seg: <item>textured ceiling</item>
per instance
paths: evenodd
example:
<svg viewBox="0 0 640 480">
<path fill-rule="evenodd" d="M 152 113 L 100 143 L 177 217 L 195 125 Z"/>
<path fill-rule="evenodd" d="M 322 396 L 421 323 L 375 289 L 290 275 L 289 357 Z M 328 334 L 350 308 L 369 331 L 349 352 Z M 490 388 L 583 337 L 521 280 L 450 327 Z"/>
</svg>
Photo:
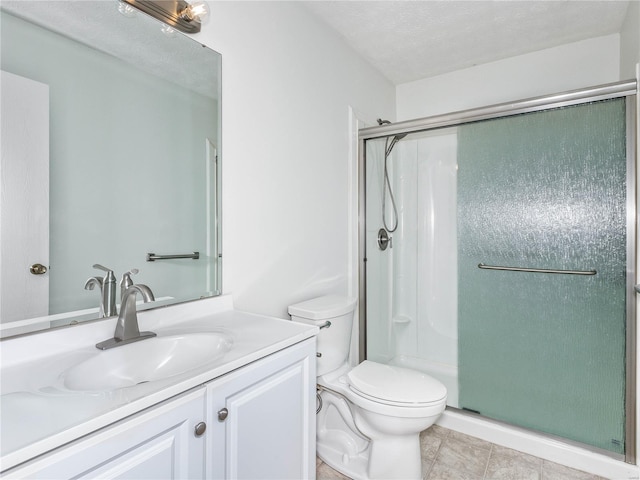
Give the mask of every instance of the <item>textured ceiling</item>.
<svg viewBox="0 0 640 480">
<path fill-rule="evenodd" d="M 390 0 L 347 1 L 308 1 L 300 2 L 314 14 L 338 32 L 358 53 L 395 84 L 407 82 L 575 41 L 620 32 L 629 1 L 541 0 L 475 0 L 471 1 L 443 0 L 394 1 Z M 19 1 L 1 0 L 2 8 L 92 45 L 96 48 L 205 94 L 203 86 L 212 84 L 211 70 L 202 67 L 201 46 L 183 37 L 173 38 L 160 34 L 156 22 L 141 22 L 145 18 L 130 19 L 116 13 L 117 1 Z M 149 55 L 149 45 L 159 47 L 154 55 Z M 179 62 L 167 52 L 178 53 Z"/>
<path fill-rule="evenodd" d="M 564 0 L 491 1 L 483 0 L 465 1 L 449 0 L 379 1 L 309 1 L 303 3 L 310 11 L 338 32 L 352 48 L 395 84 L 399 84 L 481 64 L 589 38 L 620 32 L 629 1 L 606 1 Z"/>
</svg>

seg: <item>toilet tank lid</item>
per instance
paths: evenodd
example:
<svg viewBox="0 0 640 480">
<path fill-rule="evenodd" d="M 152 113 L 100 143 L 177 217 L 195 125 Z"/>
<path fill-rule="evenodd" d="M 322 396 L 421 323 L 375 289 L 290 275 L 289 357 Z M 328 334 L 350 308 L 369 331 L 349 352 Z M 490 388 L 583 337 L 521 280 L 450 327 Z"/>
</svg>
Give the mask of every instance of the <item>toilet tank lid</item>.
<svg viewBox="0 0 640 480">
<path fill-rule="evenodd" d="M 354 311 L 357 299 L 338 295 L 328 295 L 309 300 L 289 306 L 288 311 L 290 315 L 312 320 L 322 320 L 337 317 Z"/>
</svg>

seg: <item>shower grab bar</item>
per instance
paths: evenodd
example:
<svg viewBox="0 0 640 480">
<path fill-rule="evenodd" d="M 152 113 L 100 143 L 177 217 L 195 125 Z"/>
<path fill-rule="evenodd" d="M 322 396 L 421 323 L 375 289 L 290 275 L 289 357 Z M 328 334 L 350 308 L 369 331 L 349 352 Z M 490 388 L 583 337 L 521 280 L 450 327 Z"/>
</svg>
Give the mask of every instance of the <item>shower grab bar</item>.
<svg viewBox="0 0 640 480">
<path fill-rule="evenodd" d="M 190 254 L 163 255 L 157 255 L 154 253 L 147 253 L 146 261 L 151 262 L 158 260 L 181 259 L 192 259 L 196 260 L 199 259 L 199 252 L 194 252 Z"/>
<path fill-rule="evenodd" d="M 514 271 L 521 272 L 544 273 L 559 274 L 582 275 L 589 276 L 598 274 L 596 270 L 588 270 L 584 271 L 578 270 L 570 270 L 548 269 L 527 268 L 521 267 L 496 266 L 492 265 L 488 265 L 481 263 L 477 265 L 479 269 L 493 270 Z"/>
</svg>

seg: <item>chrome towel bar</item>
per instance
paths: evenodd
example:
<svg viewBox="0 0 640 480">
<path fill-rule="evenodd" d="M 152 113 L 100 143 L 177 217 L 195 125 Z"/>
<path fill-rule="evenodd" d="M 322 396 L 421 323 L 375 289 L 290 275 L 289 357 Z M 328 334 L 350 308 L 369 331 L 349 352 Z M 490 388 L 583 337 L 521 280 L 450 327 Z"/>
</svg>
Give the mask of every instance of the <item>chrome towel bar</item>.
<svg viewBox="0 0 640 480">
<path fill-rule="evenodd" d="M 585 270 L 587 271 L 574 270 L 543 269 L 532 268 L 516 267 L 500 266 L 488 265 L 481 263 L 477 265 L 479 269 L 493 270 L 514 271 L 521 272 L 544 273 L 559 274 L 582 275 L 588 276 L 597 274 L 597 270 Z"/>
<path fill-rule="evenodd" d="M 199 259 L 199 252 L 194 252 L 190 254 L 165 255 L 157 255 L 154 253 L 147 253 L 146 257 L 146 261 L 151 262 L 158 260 L 181 259 L 192 259 L 196 260 Z"/>
</svg>

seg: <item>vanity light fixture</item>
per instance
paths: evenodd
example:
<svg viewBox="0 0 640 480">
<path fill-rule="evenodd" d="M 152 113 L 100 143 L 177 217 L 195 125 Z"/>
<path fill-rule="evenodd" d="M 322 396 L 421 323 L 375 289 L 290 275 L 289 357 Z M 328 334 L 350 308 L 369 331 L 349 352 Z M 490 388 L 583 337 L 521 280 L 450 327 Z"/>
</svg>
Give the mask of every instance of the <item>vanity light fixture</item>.
<svg viewBox="0 0 640 480">
<path fill-rule="evenodd" d="M 188 2 L 184 0 L 120 0 L 157 19 L 170 27 L 185 33 L 196 33 L 200 31 L 202 21 L 208 16 L 209 9 L 205 1 L 198 1 Z"/>
</svg>

